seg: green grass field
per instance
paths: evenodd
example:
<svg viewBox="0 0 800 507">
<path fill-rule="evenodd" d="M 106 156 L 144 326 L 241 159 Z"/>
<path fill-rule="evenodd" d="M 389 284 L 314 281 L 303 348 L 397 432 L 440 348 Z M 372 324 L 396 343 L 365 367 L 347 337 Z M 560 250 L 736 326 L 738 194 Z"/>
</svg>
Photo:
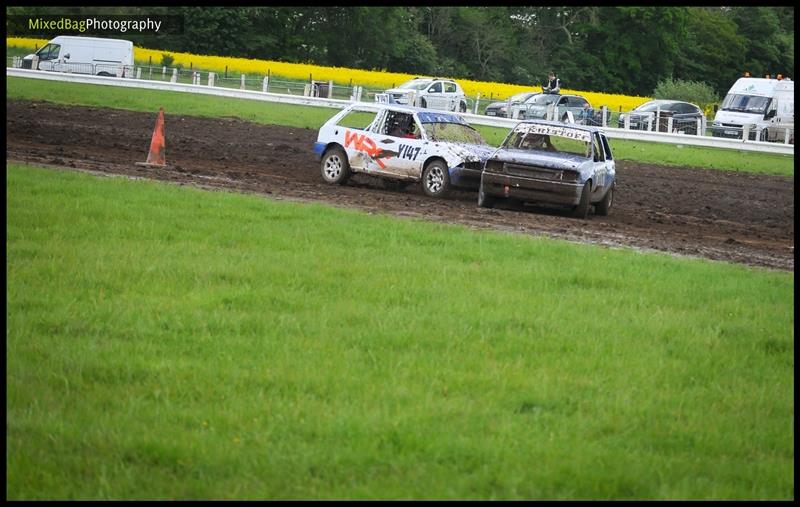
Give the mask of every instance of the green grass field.
<svg viewBox="0 0 800 507">
<path fill-rule="evenodd" d="M 203 96 L 177 92 L 129 89 L 106 86 L 56 82 L 12 77 L 8 77 L 7 99 L 42 100 L 59 103 L 155 112 L 161 105 L 169 113 L 211 117 L 228 116 L 255 122 L 314 129 L 318 128 L 338 110 L 329 108 L 289 105 L 230 98 Z M 728 150 L 618 140 L 614 140 L 612 148 L 617 159 L 659 164 L 708 168 L 766 174 L 794 176 L 793 156 L 766 154 Z M 476 126 L 490 144 L 499 145 L 507 133 L 505 129 L 481 126 Z"/>
<path fill-rule="evenodd" d="M 794 286 L 792 273 L 492 232 L 235 194 L 7 164 L 7 499 L 468 499 L 794 499 Z"/>
</svg>

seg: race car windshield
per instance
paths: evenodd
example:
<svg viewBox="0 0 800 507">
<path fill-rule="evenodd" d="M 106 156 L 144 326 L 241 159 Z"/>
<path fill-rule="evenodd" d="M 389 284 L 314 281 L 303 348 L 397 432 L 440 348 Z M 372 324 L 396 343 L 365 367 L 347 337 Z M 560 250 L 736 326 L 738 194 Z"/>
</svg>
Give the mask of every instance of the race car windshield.
<svg viewBox="0 0 800 507">
<path fill-rule="evenodd" d="M 563 153 L 588 158 L 592 156 L 591 147 L 591 138 L 590 133 L 562 127 L 536 126 L 515 129 L 506 139 L 501 147 L 513 149 L 555 153 Z"/>
<path fill-rule="evenodd" d="M 765 113 L 772 99 L 766 97 L 746 95 L 728 94 L 723 101 L 721 109 L 726 111 L 763 114 Z"/>
<path fill-rule="evenodd" d="M 436 122 L 432 123 L 422 123 L 428 138 L 433 141 L 479 144 L 485 145 L 487 143 L 475 129 L 467 125 L 457 123 L 441 122 Z"/>
<path fill-rule="evenodd" d="M 422 90 L 426 88 L 431 82 L 430 80 L 413 80 L 403 84 L 398 87 L 402 89 Z"/>
</svg>

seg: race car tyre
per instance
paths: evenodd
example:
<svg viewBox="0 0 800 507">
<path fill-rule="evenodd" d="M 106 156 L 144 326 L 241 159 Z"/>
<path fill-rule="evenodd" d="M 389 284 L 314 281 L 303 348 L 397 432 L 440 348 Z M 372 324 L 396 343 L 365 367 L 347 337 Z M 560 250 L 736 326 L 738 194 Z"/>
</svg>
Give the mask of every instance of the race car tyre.
<svg viewBox="0 0 800 507">
<path fill-rule="evenodd" d="M 603 199 L 595 205 L 595 210 L 597 215 L 603 216 L 607 216 L 610 210 L 613 203 L 613 196 L 615 189 L 615 185 L 613 185 L 607 192 Z"/>
<path fill-rule="evenodd" d="M 425 108 L 427 108 L 427 103 L 425 99 L 423 98 L 421 99 L 420 100 L 420 107 L 424 109 Z"/>
<path fill-rule="evenodd" d="M 486 194 L 483 189 L 483 185 L 479 186 L 478 199 L 478 206 L 485 208 L 493 208 L 496 202 L 495 198 Z"/>
<path fill-rule="evenodd" d="M 467 112 L 467 108 L 466 103 L 462 102 L 459 105 L 459 110 L 461 113 L 465 113 Z"/>
<path fill-rule="evenodd" d="M 345 184 L 351 175 L 351 172 L 346 154 L 341 148 L 334 147 L 327 150 L 324 154 L 321 161 L 321 173 L 323 178 L 327 183 L 334 184 Z"/>
<path fill-rule="evenodd" d="M 589 181 L 587 181 L 583 188 L 581 195 L 580 201 L 578 205 L 574 207 L 573 212 L 573 216 L 577 218 L 587 219 L 590 206 L 590 201 L 591 185 Z"/>
<path fill-rule="evenodd" d="M 450 188 L 450 182 L 448 169 L 444 162 L 440 160 L 434 160 L 427 165 L 423 171 L 422 176 L 422 184 L 423 190 L 429 197 L 442 197 L 447 194 Z"/>
</svg>

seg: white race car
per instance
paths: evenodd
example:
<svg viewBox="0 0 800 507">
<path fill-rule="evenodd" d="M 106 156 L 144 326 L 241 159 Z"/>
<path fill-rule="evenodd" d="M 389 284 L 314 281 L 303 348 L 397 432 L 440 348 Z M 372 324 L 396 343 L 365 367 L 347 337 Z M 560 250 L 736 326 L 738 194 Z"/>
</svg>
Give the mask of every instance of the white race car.
<svg viewBox="0 0 800 507">
<path fill-rule="evenodd" d="M 442 197 L 453 187 L 477 189 L 480 183 L 481 173 L 485 160 L 496 150 L 485 142 L 479 133 L 457 114 L 389 104 L 380 106 L 376 114 L 374 107 L 352 104 L 336 114 L 320 128 L 314 150 L 321 161 L 321 173 L 324 180 L 332 184 L 345 184 L 353 172 L 361 172 L 383 178 L 390 187 L 401 188 L 411 183 L 421 181 L 423 191 L 431 197 Z"/>
</svg>

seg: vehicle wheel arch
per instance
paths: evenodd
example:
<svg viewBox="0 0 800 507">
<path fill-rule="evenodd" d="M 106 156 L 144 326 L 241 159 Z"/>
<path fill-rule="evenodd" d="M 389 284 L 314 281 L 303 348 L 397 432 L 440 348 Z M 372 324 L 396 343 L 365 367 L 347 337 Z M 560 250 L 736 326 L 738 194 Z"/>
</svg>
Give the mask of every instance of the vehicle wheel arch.
<svg viewBox="0 0 800 507">
<path fill-rule="evenodd" d="M 345 155 L 347 153 L 345 149 L 340 143 L 334 141 L 327 143 L 325 147 L 322 152 L 323 157 L 325 153 L 331 149 L 337 148 L 340 149 L 345 152 Z"/>
<path fill-rule="evenodd" d="M 448 172 L 450 167 L 450 166 L 446 159 L 440 155 L 432 155 L 426 159 L 422 165 L 422 171 L 424 171 L 427 166 L 434 161 L 438 160 L 443 162 L 448 169 Z"/>
</svg>

